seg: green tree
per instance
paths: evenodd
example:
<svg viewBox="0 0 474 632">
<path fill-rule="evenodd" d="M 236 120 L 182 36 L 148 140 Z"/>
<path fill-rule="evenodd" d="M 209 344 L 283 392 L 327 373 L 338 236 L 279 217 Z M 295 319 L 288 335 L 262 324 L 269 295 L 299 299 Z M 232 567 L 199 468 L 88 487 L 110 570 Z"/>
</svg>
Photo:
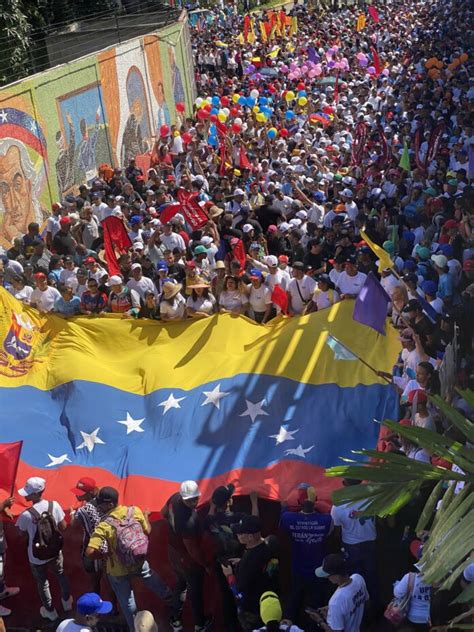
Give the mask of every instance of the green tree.
<svg viewBox="0 0 474 632">
<path fill-rule="evenodd" d="M 474 548 L 474 450 L 470 447 L 474 442 L 474 424 L 437 395 L 431 399 L 451 425 L 451 430 L 444 435 L 422 428 L 400 425 L 396 422 L 387 420 L 382 423 L 395 433 L 426 450 L 430 454 L 435 454 L 453 465 L 458 466 L 455 471 L 410 459 L 403 455 L 372 450 L 362 450 L 354 453 L 371 460 L 362 462 L 349 459 L 343 459 L 347 464 L 328 469 L 325 475 L 366 481 L 365 484 L 345 487 L 334 492 L 333 499 L 335 504 L 363 501 L 362 510 L 365 515 L 384 517 L 395 515 L 404 505 L 422 496 L 422 489 L 431 484 L 432 490 L 422 510 L 416 529 L 417 533 L 428 529 L 429 534 L 423 548 L 422 559 L 424 581 L 440 590 L 449 590 L 472 560 L 471 553 Z M 471 582 L 456 598 L 455 602 L 468 603 L 474 600 L 474 582 Z M 474 407 L 474 393 L 470 391 L 458 391 L 469 406 Z M 474 629 L 473 624 L 457 624 L 455 629 Z"/>
</svg>

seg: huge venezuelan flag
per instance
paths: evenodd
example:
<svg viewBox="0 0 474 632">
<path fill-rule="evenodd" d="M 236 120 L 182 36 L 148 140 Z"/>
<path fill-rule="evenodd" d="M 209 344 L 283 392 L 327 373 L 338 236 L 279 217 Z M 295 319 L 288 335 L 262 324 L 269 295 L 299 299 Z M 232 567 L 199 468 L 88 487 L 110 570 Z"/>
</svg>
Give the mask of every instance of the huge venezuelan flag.
<svg viewBox="0 0 474 632">
<path fill-rule="evenodd" d="M 48 498 L 56 498 L 67 508 L 73 500 L 70 490 L 81 476 L 93 476 L 99 484 L 119 487 L 124 501 L 157 510 L 183 479 L 199 479 L 206 497 L 216 485 L 232 481 L 241 494 L 254 489 L 267 498 L 285 499 L 301 480 L 316 485 L 320 497 L 327 498 L 336 481 L 324 477 L 324 468 L 335 464 L 355 450 L 374 446 L 379 428 L 372 420 L 395 416 L 398 402 L 394 390 L 358 361 L 338 360 L 325 342 L 329 331 L 379 370 L 390 370 L 397 356 L 396 333 L 391 330 L 385 338 L 352 320 L 353 302 L 343 302 L 323 312 L 299 318 L 281 319 L 263 328 L 241 316 L 221 315 L 204 320 L 166 324 L 122 319 L 111 316 L 65 320 L 55 316 L 42 316 L 0 289 L 0 442 L 24 441 L 17 483 L 34 474 L 47 478 Z"/>
</svg>

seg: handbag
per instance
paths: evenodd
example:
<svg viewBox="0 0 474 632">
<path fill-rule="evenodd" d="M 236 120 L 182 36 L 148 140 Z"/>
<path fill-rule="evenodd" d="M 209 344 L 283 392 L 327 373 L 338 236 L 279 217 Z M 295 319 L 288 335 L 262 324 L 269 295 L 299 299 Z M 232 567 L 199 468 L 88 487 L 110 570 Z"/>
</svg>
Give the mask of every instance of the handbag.
<svg viewBox="0 0 474 632">
<path fill-rule="evenodd" d="M 398 626 L 403 623 L 406 618 L 409 606 L 414 585 L 414 580 L 415 574 L 410 572 L 408 583 L 408 590 L 406 595 L 400 599 L 395 597 L 387 606 L 384 613 L 384 617 L 394 626 Z"/>
</svg>

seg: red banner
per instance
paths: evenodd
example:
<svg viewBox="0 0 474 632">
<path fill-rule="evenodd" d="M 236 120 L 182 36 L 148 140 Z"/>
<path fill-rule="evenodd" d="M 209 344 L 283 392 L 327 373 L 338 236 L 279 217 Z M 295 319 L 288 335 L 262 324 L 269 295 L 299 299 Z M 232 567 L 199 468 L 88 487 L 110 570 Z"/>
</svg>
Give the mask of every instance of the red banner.
<svg viewBox="0 0 474 632">
<path fill-rule="evenodd" d="M 370 50 L 373 58 L 373 62 L 375 70 L 375 77 L 379 77 L 381 73 L 382 70 L 379 56 L 377 51 L 375 47 L 371 47 Z"/>
<path fill-rule="evenodd" d="M 17 442 L 0 444 L 0 489 L 4 490 L 11 496 L 13 496 L 20 455 L 23 443 L 23 441 L 19 441 Z"/>
<path fill-rule="evenodd" d="M 120 268 L 118 261 L 117 256 L 127 251 L 132 245 L 123 221 L 119 218 L 114 216 L 109 216 L 101 222 L 103 229 L 105 255 L 110 276 L 122 274 Z"/>
<path fill-rule="evenodd" d="M 378 23 L 380 20 L 379 15 L 377 9 L 373 6 L 369 6 L 368 8 L 368 12 L 371 17 L 375 23 Z"/>
<path fill-rule="evenodd" d="M 249 160 L 244 146 L 240 146 L 239 157 L 239 165 L 240 169 L 251 169 L 251 164 Z"/>
<path fill-rule="evenodd" d="M 208 217 L 203 209 L 199 204 L 197 200 L 199 193 L 195 192 L 189 192 L 182 188 L 178 189 L 177 197 L 179 202 L 182 207 L 180 211 L 184 216 L 186 221 L 190 226 L 192 230 L 196 230 L 200 228 L 208 222 Z"/>
<path fill-rule="evenodd" d="M 445 127 L 445 123 L 441 123 L 435 127 L 430 136 L 427 152 L 425 160 L 425 165 L 427 169 L 430 164 L 435 158 L 438 152 L 439 146 Z"/>
</svg>

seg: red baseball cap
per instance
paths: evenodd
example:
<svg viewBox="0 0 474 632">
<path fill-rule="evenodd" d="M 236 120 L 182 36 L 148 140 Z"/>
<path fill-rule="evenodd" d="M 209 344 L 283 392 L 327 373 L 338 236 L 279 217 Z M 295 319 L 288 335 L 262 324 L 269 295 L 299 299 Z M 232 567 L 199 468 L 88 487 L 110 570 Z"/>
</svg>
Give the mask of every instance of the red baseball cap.
<svg viewBox="0 0 474 632">
<path fill-rule="evenodd" d="M 96 481 L 89 477 L 82 477 L 77 483 L 75 488 L 71 489 L 72 493 L 77 496 L 82 496 L 95 490 L 97 486 Z"/>
<path fill-rule="evenodd" d="M 449 219 L 444 223 L 443 228 L 448 229 L 450 229 L 457 228 L 459 224 L 453 219 Z"/>
<path fill-rule="evenodd" d="M 84 263 L 95 263 L 96 261 L 94 257 L 90 256 L 89 256 L 85 258 Z"/>
<path fill-rule="evenodd" d="M 72 221 L 70 217 L 69 216 L 65 216 L 60 219 L 60 224 L 62 225 L 66 225 L 71 224 Z"/>
<path fill-rule="evenodd" d="M 418 404 L 419 403 L 426 403 L 427 401 L 427 396 L 425 392 L 423 390 L 419 389 L 415 389 L 411 391 L 410 391 L 408 395 L 408 401 L 411 405 L 413 403 L 415 396 L 416 396 Z"/>
<path fill-rule="evenodd" d="M 46 280 L 46 278 L 47 278 L 45 274 L 41 272 L 39 272 L 34 274 L 34 278 L 38 280 Z"/>
<path fill-rule="evenodd" d="M 234 238 L 231 238 L 230 243 L 231 246 L 235 246 L 235 245 L 239 244 L 240 239 L 236 237 L 232 237 Z"/>
<path fill-rule="evenodd" d="M 60 210 L 62 208 L 61 204 L 57 203 L 53 203 L 52 206 L 52 210 L 55 211 Z"/>
<path fill-rule="evenodd" d="M 278 258 L 279 262 L 284 263 L 288 263 L 289 259 L 289 257 L 285 255 L 279 255 Z"/>
</svg>

